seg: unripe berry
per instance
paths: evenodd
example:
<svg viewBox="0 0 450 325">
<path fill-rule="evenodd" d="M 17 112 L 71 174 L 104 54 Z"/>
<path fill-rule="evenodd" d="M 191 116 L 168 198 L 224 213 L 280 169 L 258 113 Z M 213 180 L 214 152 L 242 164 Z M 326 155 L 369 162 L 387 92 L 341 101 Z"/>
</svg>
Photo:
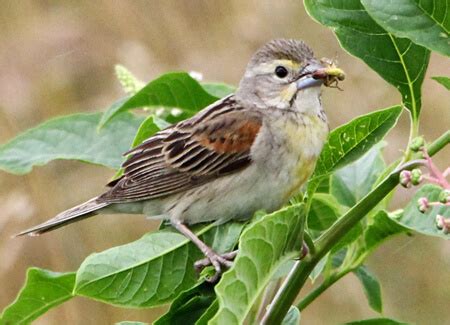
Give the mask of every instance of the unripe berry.
<svg viewBox="0 0 450 325">
<path fill-rule="evenodd" d="M 413 139 L 410 144 L 410 149 L 415 152 L 419 151 L 422 148 L 424 144 L 424 138 L 420 136 Z"/>
<path fill-rule="evenodd" d="M 422 173 L 420 169 L 413 169 L 411 172 L 411 183 L 414 185 L 419 185 L 422 180 Z"/>
</svg>

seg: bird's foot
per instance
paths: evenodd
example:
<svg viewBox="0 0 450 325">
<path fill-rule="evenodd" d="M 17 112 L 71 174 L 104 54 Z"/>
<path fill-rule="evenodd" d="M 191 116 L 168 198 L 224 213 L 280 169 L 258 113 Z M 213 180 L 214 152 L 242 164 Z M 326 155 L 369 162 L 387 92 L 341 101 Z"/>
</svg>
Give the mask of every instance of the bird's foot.
<svg viewBox="0 0 450 325">
<path fill-rule="evenodd" d="M 232 266 L 232 262 L 236 256 L 238 251 L 237 250 L 223 254 L 218 254 L 212 250 L 205 251 L 205 258 L 197 261 L 194 265 L 195 269 L 200 273 L 205 267 L 209 266 L 213 266 L 215 270 L 215 274 L 207 279 L 208 282 L 215 283 L 219 278 L 224 271 Z"/>
</svg>

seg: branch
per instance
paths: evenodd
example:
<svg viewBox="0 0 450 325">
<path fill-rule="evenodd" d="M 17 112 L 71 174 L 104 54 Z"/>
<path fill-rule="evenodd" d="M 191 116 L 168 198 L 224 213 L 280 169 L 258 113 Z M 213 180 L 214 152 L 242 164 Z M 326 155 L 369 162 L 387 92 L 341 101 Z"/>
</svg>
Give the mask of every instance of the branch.
<svg viewBox="0 0 450 325">
<path fill-rule="evenodd" d="M 269 308 L 262 322 L 264 324 L 277 324 L 284 317 L 311 273 L 316 265 L 346 233 L 347 233 L 373 208 L 396 187 L 399 181 L 399 175 L 402 170 L 414 168 L 421 161 L 410 161 L 394 170 L 375 188 L 362 199 L 317 239 L 316 249 L 316 253 L 308 256 L 300 262 L 296 263 Z M 447 131 L 427 147 L 428 154 L 432 156 L 438 152 L 450 142 L 450 131 Z M 418 154 L 415 158 L 421 159 L 422 157 Z"/>
<path fill-rule="evenodd" d="M 301 311 L 303 310 L 319 296 L 326 290 L 343 277 L 354 270 L 351 268 L 349 269 L 344 270 L 346 271 L 336 273 L 331 276 L 327 279 L 322 282 L 319 286 L 314 289 L 304 298 L 297 304 L 298 309 Z"/>
<path fill-rule="evenodd" d="M 448 144 L 450 143 L 450 130 L 448 130 L 438 138 L 432 143 L 431 144 L 427 146 L 427 151 L 430 156 L 433 156 Z"/>
</svg>

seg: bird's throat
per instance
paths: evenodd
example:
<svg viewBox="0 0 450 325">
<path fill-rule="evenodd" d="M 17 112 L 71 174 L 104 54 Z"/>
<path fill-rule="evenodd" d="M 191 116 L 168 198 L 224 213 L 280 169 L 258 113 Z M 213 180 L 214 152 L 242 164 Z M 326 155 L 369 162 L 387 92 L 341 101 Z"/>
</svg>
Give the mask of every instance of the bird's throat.
<svg viewBox="0 0 450 325">
<path fill-rule="evenodd" d="M 315 86 L 317 87 L 313 87 L 298 91 L 293 97 L 291 105 L 291 109 L 296 111 L 300 113 L 303 113 L 314 116 L 319 114 L 322 110 L 321 99 L 321 90 L 320 86 Z"/>
</svg>

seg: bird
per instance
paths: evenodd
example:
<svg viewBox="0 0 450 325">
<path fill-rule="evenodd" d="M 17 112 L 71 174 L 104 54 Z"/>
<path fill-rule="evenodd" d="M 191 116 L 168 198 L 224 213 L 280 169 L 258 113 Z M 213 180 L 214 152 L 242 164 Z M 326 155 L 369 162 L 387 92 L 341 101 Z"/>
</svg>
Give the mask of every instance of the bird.
<svg viewBox="0 0 450 325">
<path fill-rule="evenodd" d="M 230 220 L 248 220 L 257 210 L 275 211 L 282 207 L 307 181 L 311 175 L 329 132 L 329 126 L 321 101 L 321 86 L 337 87 L 337 82 L 344 79 L 344 72 L 328 60 L 315 58 L 312 49 L 303 41 L 291 39 L 275 39 L 265 44 L 254 53 L 235 92 L 211 104 L 192 117 L 161 130 L 124 154 L 123 175 L 107 184 L 108 188 L 106 192 L 66 211 L 43 223 L 21 232 L 16 236 L 39 235 L 77 221 L 99 214 L 123 213 L 142 214 L 151 218 L 164 220 L 189 239 L 201 250 L 205 257 L 198 265 L 212 265 L 215 270 L 212 282 L 231 265 L 231 260 L 237 255 L 233 252 L 220 255 L 204 243 L 190 229 L 190 225 L 206 222 L 224 223 Z"/>
</svg>

